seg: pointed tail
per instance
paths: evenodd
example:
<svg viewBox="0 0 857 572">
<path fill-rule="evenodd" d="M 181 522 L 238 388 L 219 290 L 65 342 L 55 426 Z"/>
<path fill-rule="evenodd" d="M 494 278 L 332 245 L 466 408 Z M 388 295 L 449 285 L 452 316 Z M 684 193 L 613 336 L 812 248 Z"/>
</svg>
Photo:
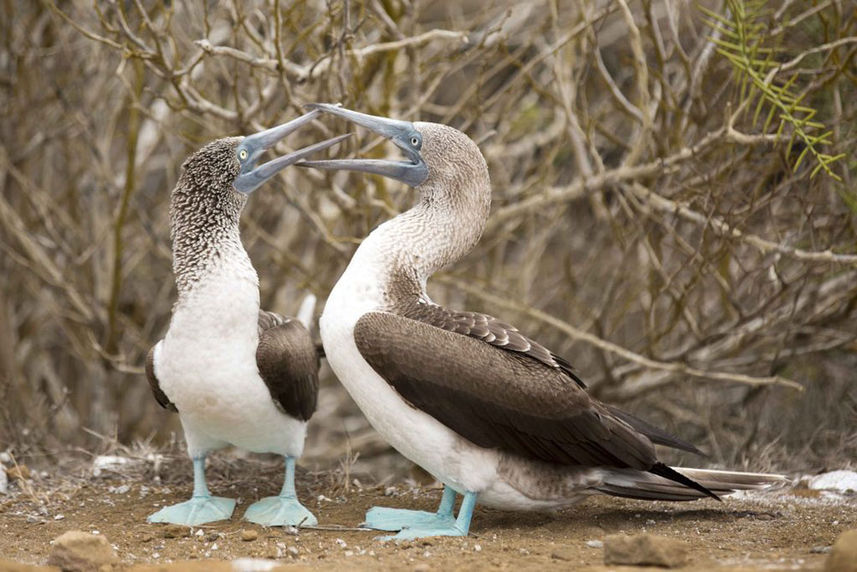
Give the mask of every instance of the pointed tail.
<svg viewBox="0 0 857 572">
<path fill-rule="evenodd" d="M 596 488 L 601 492 L 614 496 L 645 500 L 689 501 L 713 495 L 724 495 L 743 490 L 761 490 L 779 488 L 791 482 L 784 475 L 671 467 L 670 470 L 701 486 L 693 488 L 672 478 L 666 478 L 653 473 L 628 469 L 618 469 L 605 472 L 603 484 Z"/>
</svg>

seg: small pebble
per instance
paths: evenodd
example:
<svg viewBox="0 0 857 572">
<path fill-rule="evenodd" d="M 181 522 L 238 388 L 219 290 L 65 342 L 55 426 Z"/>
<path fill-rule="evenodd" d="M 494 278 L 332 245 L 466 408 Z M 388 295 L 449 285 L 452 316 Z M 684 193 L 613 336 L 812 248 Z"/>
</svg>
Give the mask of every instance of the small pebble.
<svg viewBox="0 0 857 572">
<path fill-rule="evenodd" d="M 245 529 L 241 531 L 241 540 L 246 542 L 255 541 L 258 537 L 258 532 L 255 530 L 249 529 Z"/>
<path fill-rule="evenodd" d="M 168 539 L 185 537 L 190 536 L 190 530 L 188 527 L 176 524 L 169 524 L 164 527 L 162 534 L 164 538 Z"/>
<path fill-rule="evenodd" d="M 603 541 L 599 540 L 590 540 L 586 541 L 586 546 L 593 548 L 599 549 L 603 547 Z"/>
<path fill-rule="evenodd" d="M 572 551 L 563 549 L 555 549 L 551 554 L 551 558 L 557 560 L 566 561 L 570 561 L 574 559 L 575 555 Z"/>
</svg>

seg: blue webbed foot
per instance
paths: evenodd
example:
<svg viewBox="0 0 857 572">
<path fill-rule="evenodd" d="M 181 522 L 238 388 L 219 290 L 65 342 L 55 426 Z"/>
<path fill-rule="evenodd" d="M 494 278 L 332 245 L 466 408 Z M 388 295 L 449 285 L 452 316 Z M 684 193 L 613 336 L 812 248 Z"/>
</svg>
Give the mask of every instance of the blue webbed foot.
<svg viewBox="0 0 857 572">
<path fill-rule="evenodd" d="M 368 511 L 363 526 L 380 530 L 399 531 L 397 535 L 378 537 L 381 541 L 392 540 L 401 541 L 436 536 L 467 536 L 473 511 L 476 503 L 477 494 L 473 492 L 465 492 L 461 507 L 457 518 L 452 515 L 456 493 L 451 487 L 445 486 L 443 496 L 437 513 L 379 507 L 374 507 Z"/>
<path fill-rule="evenodd" d="M 372 507 L 366 514 L 364 522 L 360 524 L 361 527 L 384 531 L 399 531 L 404 529 L 445 528 L 455 524 L 455 519 L 451 513 L 443 515 L 432 512 L 381 507 Z"/>
<path fill-rule="evenodd" d="M 190 526 L 197 526 L 205 523 L 230 519 L 237 500 L 220 497 L 209 496 L 195 496 L 189 500 L 175 505 L 165 507 L 146 518 L 149 523 L 169 523 Z"/>
<path fill-rule="evenodd" d="M 280 495 L 264 498 L 251 505 L 244 514 L 244 519 L 265 526 L 315 526 L 318 522 L 315 516 L 294 497 Z"/>
</svg>

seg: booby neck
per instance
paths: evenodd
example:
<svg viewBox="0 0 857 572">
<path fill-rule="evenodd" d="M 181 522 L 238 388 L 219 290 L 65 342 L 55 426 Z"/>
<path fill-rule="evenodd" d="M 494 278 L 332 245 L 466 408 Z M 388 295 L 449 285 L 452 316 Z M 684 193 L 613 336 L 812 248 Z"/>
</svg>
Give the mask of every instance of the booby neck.
<svg viewBox="0 0 857 572">
<path fill-rule="evenodd" d="M 446 158 L 450 157 L 449 148 L 459 151 L 451 154 L 461 160 L 429 165 L 431 176 L 417 188 L 421 198 L 414 207 L 377 227 L 361 244 L 348 267 L 359 273 L 361 268 L 373 267 L 379 270 L 385 283 L 385 301 L 390 307 L 425 295 L 426 282 L 431 275 L 460 259 L 474 247 L 481 237 L 489 215 L 491 200 L 490 180 L 486 163 L 475 144 L 468 138 L 462 138 L 458 131 L 443 125 L 430 123 L 415 123 L 425 137 L 423 147 L 425 155 L 432 157 L 431 149 L 434 145 L 447 148 Z"/>
<path fill-rule="evenodd" d="M 230 138 L 213 142 L 189 158 L 183 165 L 183 172 L 172 193 L 170 212 L 173 253 L 173 268 L 179 296 L 177 304 L 181 303 L 195 287 L 215 270 L 234 269 L 234 273 L 256 282 L 256 273 L 240 240 L 239 219 L 247 199 L 246 195 L 235 190 L 232 183 L 239 171 L 238 162 L 220 159 L 228 156 L 223 149 L 234 145 L 239 138 Z"/>
</svg>

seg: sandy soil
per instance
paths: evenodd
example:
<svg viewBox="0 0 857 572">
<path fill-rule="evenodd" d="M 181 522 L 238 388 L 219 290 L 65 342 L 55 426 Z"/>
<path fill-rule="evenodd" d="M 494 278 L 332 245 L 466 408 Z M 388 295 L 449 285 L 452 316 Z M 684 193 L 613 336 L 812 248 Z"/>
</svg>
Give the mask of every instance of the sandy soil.
<svg viewBox="0 0 857 572">
<path fill-rule="evenodd" d="M 58 477 L 43 473 L 27 483 L 12 482 L 9 495 L 0 497 L 0 557 L 22 563 L 45 564 L 51 549 L 51 540 L 68 530 L 97 531 L 108 538 L 125 566 L 205 559 L 228 560 L 243 557 L 277 559 L 287 563 L 329 568 L 430 570 L 498 568 L 505 569 L 562 569 L 600 566 L 604 560 L 599 541 L 609 534 L 646 532 L 683 539 L 689 546 L 692 569 L 821 569 L 830 545 L 842 531 L 857 527 L 857 497 L 832 497 L 803 489 L 726 499 L 723 503 L 707 500 L 690 503 L 650 503 L 602 497 L 593 498 L 580 506 L 553 514 L 511 513 L 479 508 L 474 517 L 470 538 L 438 538 L 399 544 L 376 541 L 377 532 L 335 527 L 354 527 L 370 506 L 379 505 L 435 510 L 440 497 L 439 489 L 404 485 L 382 487 L 348 486 L 327 476 L 302 474 L 299 481 L 299 495 L 328 529 L 292 531 L 259 527 L 239 520 L 247 506 L 259 497 L 276 494 L 282 481 L 275 465 L 245 476 L 230 466 L 210 479 L 213 493 L 240 499 L 232 520 L 192 529 L 146 524 L 146 516 L 161 506 L 187 499 L 191 486 L 184 475 L 167 484 L 155 481 L 150 474 Z"/>
</svg>

